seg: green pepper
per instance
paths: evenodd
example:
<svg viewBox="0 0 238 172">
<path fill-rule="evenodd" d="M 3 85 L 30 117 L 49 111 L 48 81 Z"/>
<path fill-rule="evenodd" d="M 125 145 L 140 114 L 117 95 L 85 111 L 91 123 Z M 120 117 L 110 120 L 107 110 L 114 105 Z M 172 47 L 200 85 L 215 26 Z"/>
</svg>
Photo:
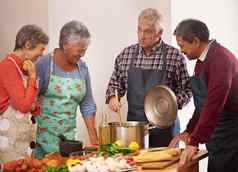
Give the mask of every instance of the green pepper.
<svg viewBox="0 0 238 172">
<path fill-rule="evenodd" d="M 69 172 L 68 169 L 69 168 L 65 165 L 56 167 L 48 166 L 42 171 L 45 172 Z"/>
<path fill-rule="evenodd" d="M 133 152 L 132 150 L 126 147 L 121 147 L 116 144 L 112 143 L 114 144 L 104 144 L 100 145 L 99 150 L 99 151 L 98 155 L 101 156 L 105 155 L 112 156 L 116 154 L 120 153 L 124 155 L 126 155 Z"/>
</svg>

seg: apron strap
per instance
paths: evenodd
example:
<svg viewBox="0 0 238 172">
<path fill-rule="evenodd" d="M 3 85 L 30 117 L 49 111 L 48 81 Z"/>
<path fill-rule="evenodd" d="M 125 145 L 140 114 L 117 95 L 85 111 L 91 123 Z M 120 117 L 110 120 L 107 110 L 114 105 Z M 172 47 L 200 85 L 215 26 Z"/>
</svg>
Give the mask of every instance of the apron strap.
<svg viewBox="0 0 238 172">
<path fill-rule="evenodd" d="M 163 42 L 161 42 L 162 46 L 162 63 L 163 61 L 162 69 L 163 75 L 162 79 L 163 77 L 162 81 L 163 83 L 166 79 L 166 71 L 167 57 L 166 59 L 167 55 L 167 50 Z M 139 53 L 139 47 L 138 47 L 133 55 L 133 56 L 130 63 L 129 69 L 133 67 L 133 63 L 136 58 L 138 57 Z"/>
<path fill-rule="evenodd" d="M 129 69 L 133 67 L 133 63 L 136 58 L 138 57 L 139 53 L 139 45 L 136 49 L 136 50 L 131 59 L 131 60 L 130 64 Z"/>
<path fill-rule="evenodd" d="M 167 58 L 166 59 L 167 55 L 167 50 L 164 44 L 162 46 L 162 62 L 163 60 L 162 70 L 163 74 L 162 81 L 160 82 L 165 83 L 166 79 L 166 75 L 167 77 L 166 72 Z"/>
<path fill-rule="evenodd" d="M 9 56 L 8 59 L 13 62 L 16 67 L 18 71 L 21 76 L 21 77 L 24 82 L 24 77 L 23 73 L 19 67 L 16 62 L 13 58 Z"/>
<path fill-rule="evenodd" d="M 53 64 L 53 58 L 50 58 L 50 75 L 53 74 L 53 66 L 54 62 Z M 54 57 L 52 52 L 51 57 Z M 50 78 L 50 77 L 49 76 L 49 78 Z"/>
</svg>

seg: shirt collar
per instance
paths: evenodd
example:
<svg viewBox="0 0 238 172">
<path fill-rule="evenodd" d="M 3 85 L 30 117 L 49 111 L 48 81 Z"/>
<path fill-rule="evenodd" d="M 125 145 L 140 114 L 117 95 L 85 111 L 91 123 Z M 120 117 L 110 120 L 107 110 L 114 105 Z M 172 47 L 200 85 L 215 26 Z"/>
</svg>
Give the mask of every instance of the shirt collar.
<svg viewBox="0 0 238 172">
<path fill-rule="evenodd" d="M 209 41 L 209 43 L 205 49 L 204 49 L 202 53 L 198 59 L 203 62 L 205 60 L 210 47 L 210 45 L 216 40 L 213 40 Z"/>
<path fill-rule="evenodd" d="M 153 47 L 151 53 L 152 53 L 161 48 L 163 43 L 162 39 L 159 39 L 161 40 L 157 42 Z M 143 51 L 143 49 L 140 45 L 139 47 L 139 52 L 142 53 Z"/>
</svg>

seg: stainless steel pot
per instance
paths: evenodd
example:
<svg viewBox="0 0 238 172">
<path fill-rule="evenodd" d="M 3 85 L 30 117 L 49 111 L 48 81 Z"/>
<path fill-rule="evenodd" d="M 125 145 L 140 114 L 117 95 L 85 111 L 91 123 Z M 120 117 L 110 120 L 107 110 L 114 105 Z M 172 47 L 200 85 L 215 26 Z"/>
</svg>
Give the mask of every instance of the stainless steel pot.
<svg viewBox="0 0 238 172">
<path fill-rule="evenodd" d="M 125 123 L 114 122 L 108 123 L 109 128 L 110 132 L 109 133 L 110 139 L 110 143 L 112 143 L 118 140 L 122 140 L 125 144 L 127 146 L 131 143 L 129 142 L 135 141 L 139 144 L 141 148 L 144 148 L 145 146 L 144 141 L 145 143 L 145 136 L 148 132 L 149 128 L 150 130 L 149 124 L 147 124 L 143 122 L 134 121 L 131 121 L 127 122 L 123 122 Z"/>
</svg>

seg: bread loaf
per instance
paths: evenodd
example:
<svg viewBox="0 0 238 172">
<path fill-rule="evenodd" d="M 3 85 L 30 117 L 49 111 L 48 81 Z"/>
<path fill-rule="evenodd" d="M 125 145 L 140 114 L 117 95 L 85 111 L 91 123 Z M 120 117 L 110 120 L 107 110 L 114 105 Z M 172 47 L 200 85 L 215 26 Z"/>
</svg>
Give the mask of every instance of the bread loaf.
<svg viewBox="0 0 238 172">
<path fill-rule="evenodd" d="M 180 156 L 181 152 L 182 151 L 178 148 L 169 148 L 164 150 L 158 151 L 154 151 L 150 152 L 150 151 L 143 153 L 142 153 L 137 156 L 132 157 L 134 158 L 135 162 L 140 163 L 147 162 L 164 161 L 169 161 L 174 159 L 174 157 L 179 156 Z"/>
</svg>

